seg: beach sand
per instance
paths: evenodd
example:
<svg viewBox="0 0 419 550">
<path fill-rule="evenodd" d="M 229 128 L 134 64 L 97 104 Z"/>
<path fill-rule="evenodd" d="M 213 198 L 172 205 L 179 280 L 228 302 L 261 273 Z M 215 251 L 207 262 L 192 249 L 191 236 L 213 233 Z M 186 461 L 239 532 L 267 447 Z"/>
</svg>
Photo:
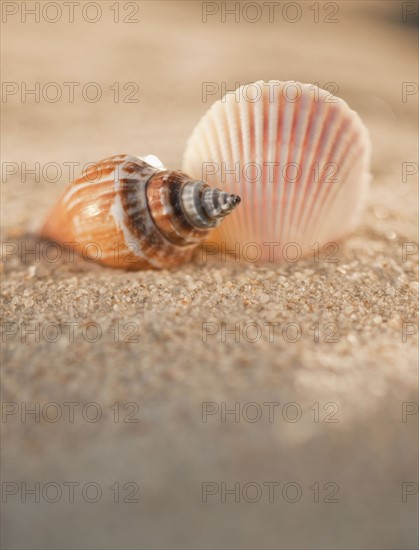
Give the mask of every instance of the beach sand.
<svg viewBox="0 0 419 550">
<path fill-rule="evenodd" d="M 16 83 L 77 82 L 74 102 L 21 100 L 20 90 L 2 105 L 2 157 L 17 174 L 2 176 L 3 240 L 17 248 L 3 248 L 2 482 L 9 482 L 3 510 L 3 548 L 417 548 L 417 501 L 418 460 L 417 176 L 404 173 L 417 163 L 417 95 L 402 96 L 403 83 L 417 83 L 417 28 L 402 21 L 402 3 L 338 2 L 337 24 L 321 20 L 330 9 L 321 4 L 319 24 L 309 2 L 300 3 L 301 19 L 292 24 L 279 14 L 271 24 L 265 7 L 259 22 L 221 20 L 221 11 L 203 22 L 201 2 L 120 2 L 120 22 L 116 24 L 110 2 L 98 2 L 103 12 L 97 23 L 84 22 L 75 13 L 75 23 L 22 22 L 18 13 L 3 24 L 3 80 Z M 179 168 L 185 143 L 194 125 L 219 94 L 202 101 L 202 84 L 210 81 L 234 90 L 236 83 L 273 79 L 339 84 L 338 94 L 358 111 L 370 131 L 373 146 L 372 181 L 365 209 L 355 233 L 340 244 L 332 263 L 322 249 L 319 259 L 260 265 L 215 255 L 206 262 L 199 250 L 191 263 L 174 270 L 134 272 L 108 269 L 79 258 L 48 261 L 34 231 L 65 187 L 68 163 L 76 163 L 75 176 L 84 164 L 120 152 L 158 155 L 169 168 Z M 79 92 L 87 82 L 99 82 L 104 95 L 96 103 L 85 100 Z M 115 102 L 116 87 L 125 99 L 127 82 L 139 83 L 138 103 Z M 25 485 L 38 491 L 40 503 L 32 494 L 22 503 Z M 62 178 L 53 183 L 53 166 L 62 167 Z M 73 503 L 68 496 L 68 482 L 76 482 Z M 24 174 L 39 162 L 39 177 Z M 39 256 L 20 253 L 39 247 Z M 139 17 L 139 23 L 122 22 L 127 17 Z M 130 15 L 138 3 L 138 15 Z"/>
</svg>

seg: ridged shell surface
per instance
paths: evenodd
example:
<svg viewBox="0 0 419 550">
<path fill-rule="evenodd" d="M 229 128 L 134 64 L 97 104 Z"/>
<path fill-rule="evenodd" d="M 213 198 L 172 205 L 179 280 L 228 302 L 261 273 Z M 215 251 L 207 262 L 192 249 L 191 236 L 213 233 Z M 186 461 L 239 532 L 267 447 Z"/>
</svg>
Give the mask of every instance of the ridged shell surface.
<svg viewBox="0 0 419 550">
<path fill-rule="evenodd" d="M 194 181 L 180 171 L 167 171 L 156 157 L 150 156 L 144 159 L 133 155 L 117 155 L 94 164 L 79 178 L 70 185 L 46 219 L 40 233 L 42 237 L 57 241 L 73 248 L 84 256 L 110 266 L 128 269 L 159 268 L 168 268 L 189 261 L 195 247 L 206 238 L 207 234 L 239 203 L 239 198 L 209 187 L 201 181 Z"/>
<path fill-rule="evenodd" d="M 344 101 L 313 85 L 296 82 L 260 81 L 239 88 L 214 104 L 199 122 L 188 141 L 183 160 L 183 169 L 192 176 L 241 196 L 243 203 L 241 208 L 216 231 L 217 240 L 224 244 L 226 249 L 241 252 L 253 242 L 259 247 L 259 253 L 251 252 L 260 261 L 284 260 L 283 247 L 295 242 L 302 255 L 307 254 L 315 243 L 321 245 L 338 240 L 350 232 L 357 220 L 370 179 L 370 142 L 367 130 L 359 117 Z"/>
</svg>

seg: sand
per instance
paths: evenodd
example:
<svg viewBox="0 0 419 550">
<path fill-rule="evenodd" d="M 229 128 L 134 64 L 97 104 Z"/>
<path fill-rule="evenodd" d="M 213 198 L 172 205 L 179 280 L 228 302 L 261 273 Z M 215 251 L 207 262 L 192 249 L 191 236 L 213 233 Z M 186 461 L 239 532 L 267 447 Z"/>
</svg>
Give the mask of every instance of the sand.
<svg viewBox="0 0 419 550">
<path fill-rule="evenodd" d="M 417 548 L 418 541 L 418 462 L 417 175 L 403 175 L 406 163 L 417 163 L 417 95 L 402 96 L 403 82 L 418 82 L 415 26 L 402 23 L 401 3 L 339 2 L 338 23 L 315 23 L 307 2 L 301 3 L 302 19 L 293 24 L 280 17 L 270 24 L 266 12 L 258 23 L 222 21 L 219 13 L 203 23 L 201 2 L 157 2 L 139 2 L 139 23 L 114 23 L 110 3 L 100 2 L 103 17 L 97 22 L 22 23 L 18 14 L 3 25 L 3 80 L 10 82 L 81 82 L 99 82 L 104 98 L 93 104 L 77 95 L 73 102 L 22 101 L 19 92 L 3 103 L 2 159 L 18 166 L 16 174 L 2 178 L 3 240 L 17 248 L 3 247 L 2 481 L 3 497 L 2 543 L 4 548 Z M 371 133 L 373 145 L 373 179 L 365 209 L 355 233 L 339 245 L 334 262 L 309 258 L 293 263 L 258 265 L 215 257 L 204 262 L 199 250 L 191 263 L 175 270 L 134 272 L 111 270 L 79 258 L 48 261 L 33 231 L 65 187 L 68 162 L 83 164 L 120 152 L 157 154 L 170 167 L 179 168 L 185 142 L 194 125 L 218 94 L 202 102 L 203 82 L 226 83 L 227 88 L 261 78 L 339 84 L 339 95 L 360 113 Z M 113 83 L 139 82 L 139 103 L 113 102 Z M 63 168 L 58 183 L 44 170 L 50 162 Z M 23 175 L 38 161 L 40 176 Z M 121 18 L 132 10 L 121 1 Z M 20 253 L 38 247 L 39 256 Z M 22 502 L 27 488 L 37 491 Z M 72 499 L 67 482 L 76 482 Z"/>
</svg>

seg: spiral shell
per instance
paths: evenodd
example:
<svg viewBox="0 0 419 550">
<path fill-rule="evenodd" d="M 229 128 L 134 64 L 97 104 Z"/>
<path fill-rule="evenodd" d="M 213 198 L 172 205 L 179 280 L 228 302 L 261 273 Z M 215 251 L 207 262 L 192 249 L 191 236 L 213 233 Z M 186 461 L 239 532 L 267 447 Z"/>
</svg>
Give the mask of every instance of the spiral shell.
<svg viewBox="0 0 419 550">
<path fill-rule="evenodd" d="M 223 218 L 233 210 L 240 201 L 239 197 L 210 187 L 201 181 L 194 181 L 180 171 L 168 171 L 155 156 L 141 158 L 131 155 L 117 155 L 101 161 L 87 170 L 82 177 L 70 184 L 57 204 L 48 216 L 40 232 L 40 236 L 71 246 L 77 251 L 102 263 L 110 266 L 131 269 L 156 268 L 168 268 L 189 261 L 195 247 L 208 236 L 209 232 L 221 222 Z"/>
<path fill-rule="evenodd" d="M 183 161 L 183 169 L 194 177 L 202 179 L 211 185 L 216 181 L 225 189 L 242 197 L 243 207 L 211 236 L 222 242 L 228 250 L 235 250 L 239 243 L 241 251 L 251 242 L 260 247 L 259 261 L 284 259 L 280 249 L 293 242 L 302 255 L 308 253 L 314 244 L 324 245 L 328 242 L 337 240 L 349 233 L 356 223 L 370 179 L 370 142 L 366 128 L 357 114 L 349 108 L 346 102 L 315 86 L 296 82 L 260 81 L 239 88 L 214 104 L 199 122 L 188 141 Z"/>
</svg>

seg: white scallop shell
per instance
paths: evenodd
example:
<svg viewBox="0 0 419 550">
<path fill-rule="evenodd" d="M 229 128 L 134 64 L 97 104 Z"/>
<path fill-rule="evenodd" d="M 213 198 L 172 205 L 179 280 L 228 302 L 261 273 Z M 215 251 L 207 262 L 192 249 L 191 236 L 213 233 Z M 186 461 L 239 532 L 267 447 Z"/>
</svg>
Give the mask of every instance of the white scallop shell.
<svg viewBox="0 0 419 550">
<path fill-rule="evenodd" d="M 294 82 L 260 81 L 239 88 L 214 104 L 199 122 L 188 142 L 183 161 L 183 170 L 191 176 L 241 196 L 242 206 L 219 228 L 217 237 L 229 249 L 234 249 L 238 242 L 241 250 L 250 243 L 256 243 L 260 248 L 260 261 L 273 260 L 271 251 L 275 250 L 275 260 L 282 260 L 281 249 L 289 243 L 297 243 L 302 255 L 307 254 L 315 243 L 321 245 L 338 240 L 350 232 L 357 220 L 370 179 L 370 142 L 367 130 L 360 118 L 344 101 L 313 85 Z M 263 243 L 274 243 L 274 248 Z"/>
</svg>

